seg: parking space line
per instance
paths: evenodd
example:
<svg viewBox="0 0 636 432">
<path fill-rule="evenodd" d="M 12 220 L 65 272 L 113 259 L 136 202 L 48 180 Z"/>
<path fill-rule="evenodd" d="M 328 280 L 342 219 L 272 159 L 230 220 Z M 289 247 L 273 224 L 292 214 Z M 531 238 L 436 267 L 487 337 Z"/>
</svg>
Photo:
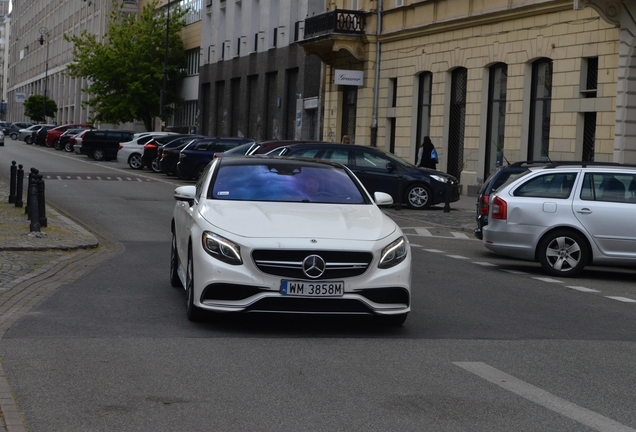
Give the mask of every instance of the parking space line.
<svg viewBox="0 0 636 432">
<path fill-rule="evenodd" d="M 423 249 L 429 252 L 436 253 L 444 253 L 444 251 L 433 249 Z"/>
<path fill-rule="evenodd" d="M 479 377 L 534 403 L 560 414 L 584 425 L 599 431 L 610 432 L 636 432 L 636 430 L 595 412 L 577 405 L 571 402 L 516 378 L 482 362 L 454 362 L 454 364 Z"/>
<path fill-rule="evenodd" d="M 515 275 L 528 275 L 529 273 L 521 271 L 506 269 L 501 269 L 501 271 Z"/>
<path fill-rule="evenodd" d="M 457 259 L 471 259 L 469 258 L 464 256 L 456 255 L 446 255 L 446 256 Z"/>
<path fill-rule="evenodd" d="M 624 297 L 616 296 L 606 296 L 606 298 L 628 303 L 636 303 L 636 300 Z"/>
<path fill-rule="evenodd" d="M 470 237 L 464 233 L 460 232 L 450 232 L 453 237 L 463 239 L 470 239 Z"/>
<path fill-rule="evenodd" d="M 414 228 L 417 234 L 421 236 L 432 237 L 432 234 L 428 229 L 424 228 Z"/>
<path fill-rule="evenodd" d="M 475 262 L 473 263 L 482 266 L 486 266 L 495 267 L 498 265 L 487 262 Z"/>
<path fill-rule="evenodd" d="M 584 287 L 578 286 L 566 286 L 566 288 L 571 288 L 569 289 L 577 290 L 583 292 L 591 292 L 589 293 L 596 292 L 600 292 L 600 291 Z"/>
<path fill-rule="evenodd" d="M 558 280 L 550 278 L 542 277 L 533 277 L 533 279 L 549 283 L 563 283 L 563 281 Z"/>
</svg>

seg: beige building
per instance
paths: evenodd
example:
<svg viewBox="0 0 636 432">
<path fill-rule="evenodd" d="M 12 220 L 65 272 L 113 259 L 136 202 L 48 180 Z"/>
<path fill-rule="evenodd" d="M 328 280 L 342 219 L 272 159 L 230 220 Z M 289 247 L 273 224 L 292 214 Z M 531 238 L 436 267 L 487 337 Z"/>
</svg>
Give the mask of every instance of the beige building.
<svg viewBox="0 0 636 432">
<path fill-rule="evenodd" d="M 465 193 L 472 194 L 498 164 L 523 160 L 587 160 L 636 163 L 636 3 L 631 0 L 375 0 L 342 0 L 328 2 L 326 14 L 306 19 L 305 39 L 302 43 L 307 53 L 319 55 L 325 64 L 323 136 L 337 142 L 347 133 L 358 144 L 377 145 L 414 163 L 417 143 L 426 135 L 432 138 L 440 157 L 438 168 L 459 177 Z M 331 14 L 333 24 L 322 25 Z"/>
</svg>

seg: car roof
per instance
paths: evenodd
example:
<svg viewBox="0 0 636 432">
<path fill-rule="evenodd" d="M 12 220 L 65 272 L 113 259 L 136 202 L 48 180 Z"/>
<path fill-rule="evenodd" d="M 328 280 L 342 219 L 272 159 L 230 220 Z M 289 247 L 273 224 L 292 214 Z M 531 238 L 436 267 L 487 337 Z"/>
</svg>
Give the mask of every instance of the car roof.
<svg viewBox="0 0 636 432">
<path fill-rule="evenodd" d="M 221 158 L 219 159 L 224 166 L 229 165 L 261 165 L 264 163 L 271 163 L 280 166 L 297 166 L 298 164 L 302 164 L 302 166 L 328 166 L 347 171 L 345 166 L 341 164 L 329 161 L 304 158 L 287 158 L 278 156 L 258 155 L 232 158 Z"/>
</svg>

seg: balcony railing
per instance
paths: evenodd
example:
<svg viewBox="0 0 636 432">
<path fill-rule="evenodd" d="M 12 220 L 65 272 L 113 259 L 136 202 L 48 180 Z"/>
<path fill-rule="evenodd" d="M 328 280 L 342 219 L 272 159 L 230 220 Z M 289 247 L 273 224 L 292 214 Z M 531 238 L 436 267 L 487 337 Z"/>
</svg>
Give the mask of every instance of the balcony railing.
<svg viewBox="0 0 636 432">
<path fill-rule="evenodd" d="M 363 11 L 341 10 L 337 9 L 323 14 L 311 17 L 305 19 L 304 39 L 307 39 L 318 36 L 333 33 L 358 34 L 364 34 L 365 30 L 365 16 Z"/>
</svg>

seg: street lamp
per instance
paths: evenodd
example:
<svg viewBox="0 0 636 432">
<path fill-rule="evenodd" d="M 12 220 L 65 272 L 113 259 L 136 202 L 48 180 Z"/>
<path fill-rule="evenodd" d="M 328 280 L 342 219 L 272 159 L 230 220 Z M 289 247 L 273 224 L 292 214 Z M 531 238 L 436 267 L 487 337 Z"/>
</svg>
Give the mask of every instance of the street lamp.
<svg viewBox="0 0 636 432">
<path fill-rule="evenodd" d="M 167 83 L 168 79 L 167 74 L 168 59 L 169 53 L 169 36 L 170 14 L 170 6 L 172 2 L 168 0 L 167 7 L 166 22 L 165 45 L 165 50 L 163 70 L 163 79 L 162 90 L 160 96 L 160 108 L 161 130 L 164 131 L 166 123 L 165 114 L 165 108 L 167 88 Z"/>
<path fill-rule="evenodd" d="M 43 114 L 44 120 L 46 123 L 46 104 L 47 96 L 48 74 L 48 70 L 49 48 L 48 39 L 46 39 L 46 57 L 45 70 L 44 93 L 44 98 L 43 107 L 44 107 Z M 38 40 L 41 46 L 45 43 L 44 35 L 48 35 L 48 28 L 44 27 L 39 29 L 40 35 Z"/>
</svg>

